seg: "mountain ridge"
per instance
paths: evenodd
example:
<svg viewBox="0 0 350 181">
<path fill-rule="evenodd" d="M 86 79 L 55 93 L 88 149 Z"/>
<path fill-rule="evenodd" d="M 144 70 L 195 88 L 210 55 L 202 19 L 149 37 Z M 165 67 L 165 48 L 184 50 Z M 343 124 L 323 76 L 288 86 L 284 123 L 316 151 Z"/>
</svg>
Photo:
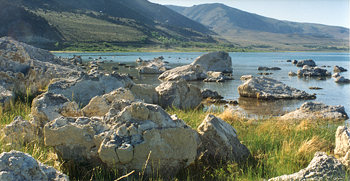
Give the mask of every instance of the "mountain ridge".
<svg viewBox="0 0 350 181">
<path fill-rule="evenodd" d="M 182 7 L 170 5 L 165 5 L 169 8 L 187 17 L 204 25 L 211 30 L 233 42 L 234 41 L 242 45 L 247 45 L 257 43 L 266 43 L 275 42 L 271 45 L 277 45 L 282 46 L 300 43 L 303 44 L 311 45 L 334 46 L 344 46 L 349 47 L 349 29 L 342 27 L 324 25 L 312 23 L 302 23 L 287 21 L 283 21 L 247 12 L 219 3 L 212 4 L 207 4 L 197 5 L 190 7 Z M 280 40 L 276 40 L 275 36 L 279 36 Z M 298 39 L 297 36 L 301 36 Z"/>
</svg>

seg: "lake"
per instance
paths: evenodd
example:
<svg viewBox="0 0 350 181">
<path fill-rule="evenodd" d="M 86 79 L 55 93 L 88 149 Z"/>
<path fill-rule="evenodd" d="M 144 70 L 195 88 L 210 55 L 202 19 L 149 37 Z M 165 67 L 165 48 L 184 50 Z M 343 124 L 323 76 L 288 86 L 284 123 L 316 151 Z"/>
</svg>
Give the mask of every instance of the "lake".
<svg viewBox="0 0 350 181">
<path fill-rule="evenodd" d="M 319 67 L 325 65 L 327 70 L 333 73 L 334 64 L 350 70 L 350 53 L 293 52 L 263 53 L 258 52 L 252 53 L 238 53 L 232 52 L 228 54 L 232 57 L 233 71 L 233 78 L 236 80 L 231 80 L 221 83 L 205 83 L 201 81 L 192 81 L 191 84 L 195 84 L 202 89 L 207 88 L 216 91 L 220 94 L 227 100 L 236 100 L 240 103 L 236 106 L 229 106 L 233 109 L 236 110 L 246 117 L 258 117 L 277 116 L 286 112 L 294 110 L 302 105 L 306 100 L 290 100 L 264 101 L 254 99 L 240 98 L 237 89 L 238 86 L 245 83 L 239 79 L 243 75 L 261 76 L 257 73 L 266 72 L 274 73 L 268 76 L 280 81 L 290 86 L 307 92 L 311 94 L 316 93 L 318 97 L 314 100 L 307 100 L 308 101 L 315 101 L 324 103 L 328 105 L 343 105 L 350 117 L 350 84 L 338 84 L 334 82 L 334 78 L 328 77 L 323 80 L 318 80 L 315 78 L 291 77 L 287 76 L 290 71 L 296 72 L 300 68 L 285 60 L 298 60 L 313 59 Z M 119 61 L 130 65 L 139 65 L 134 61 L 140 57 L 144 60 L 150 60 L 156 57 L 161 56 L 165 57 L 164 61 L 168 61 L 171 67 L 175 67 L 189 64 L 197 58 L 206 53 L 200 52 L 151 52 L 147 53 L 141 52 L 133 53 L 75 53 L 75 55 L 80 55 L 85 63 L 93 60 L 88 58 L 97 59 L 100 55 L 105 62 L 101 67 L 110 70 L 112 66 L 118 66 Z M 162 82 L 156 78 L 160 75 L 138 74 L 137 70 L 133 68 L 126 68 L 119 66 L 117 72 L 128 73 L 135 77 L 133 81 L 138 84 L 149 84 L 157 86 Z M 273 71 L 258 71 L 258 66 L 275 67 L 279 67 L 283 70 Z M 74 53 L 55 53 L 56 56 L 61 56 L 65 58 L 72 58 Z M 339 73 L 346 78 L 350 79 L 350 71 Z M 208 106 L 207 109 L 213 109 L 222 108 L 219 106 Z M 308 87 L 320 87 L 323 89 L 317 90 L 312 90 Z"/>
</svg>

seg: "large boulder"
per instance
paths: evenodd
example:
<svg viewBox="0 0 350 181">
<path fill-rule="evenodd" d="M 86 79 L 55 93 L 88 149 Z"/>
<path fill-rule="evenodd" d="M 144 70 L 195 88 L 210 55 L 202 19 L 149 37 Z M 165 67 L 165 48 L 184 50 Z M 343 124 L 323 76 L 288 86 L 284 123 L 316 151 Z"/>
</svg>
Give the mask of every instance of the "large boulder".
<svg viewBox="0 0 350 181">
<path fill-rule="evenodd" d="M 172 68 L 162 61 L 162 59 L 158 58 L 156 58 L 152 59 L 154 60 L 143 61 L 141 66 L 140 66 L 135 69 L 139 69 L 139 73 L 142 74 L 160 74 L 167 70 L 169 70 Z"/>
<path fill-rule="evenodd" d="M 316 102 L 307 102 L 303 104 L 302 104 L 300 108 L 292 112 L 286 114 L 280 117 L 280 119 L 287 120 L 291 120 L 298 119 L 296 120 L 309 119 L 317 119 L 338 120 L 344 120 L 348 119 L 348 116 L 343 106 L 337 105 L 339 106 L 332 106 L 326 105 L 322 103 Z"/>
<path fill-rule="evenodd" d="M 158 77 L 161 80 L 172 81 L 177 80 L 184 79 L 188 81 L 199 80 L 203 80 L 208 77 L 207 76 L 207 71 L 218 72 L 224 72 L 222 73 L 232 72 L 232 62 L 231 58 L 228 53 L 221 51 L 217 52 L 214 52 L 208 53 L 199 57 L 193 62 L 191 64 L 175 68 L 171 70 L 166 71 Z"/>
<path fill-rule="evenodd" d="M 340 66 L 334 65 L 334 67 L 333 71 L 336 72 L 344 72 L 348 70 Z"/>
<path fill-rule="evenodd" d="M 197 130 L 199 134 L 201 141 L 200 148 L 202 152 L 200 156 L 200 159 L 211 161 L 212 160 L 221 160 L 225 162 L 228 161 L 233 161 L 238 162 L 246 160 L 249 156 L 250 152 L 246 146 L 240 143 L 237 137 L 237 131 L 230 125 L 221 119 L 210 114 L 206 116 L 206 117 L 198 128 Z"/>
<path fill-rule="evenodd" d="M 334 154 L 336 156 L 341 160 L 344 165 L 348 167 L 350 166 L 349 164 L 350 160 L 349 161 L 350 147 L 350 131 L 348 127 L 344 126 L 339 126 L 337 129 L 336 134 L 336 138 Z"/>
<path fill-rule="evenodd" d="M 271 78 L 262 76 L 264 77 L 254 77 L 248 80 L 242 85 L 241 84 L 238 88 L 238 92 L 240 96 L 261 99 L 314 99 L 316 95 L 312 95 L 305 92 L 289 86 L 281 82 Z"/>
<path fill-rule="evenodd" d="M 91 99 L 88 105 L 85 106 L 82 110 L 84 116 L 89 117 L 100 116 L 104 116 L 109 110 L 113 102 L 119 100 L 124 99 L 133 101 L 135 99 L 133 95 L 129 89 L 121 88 L 119 88 L 109 93 L 105 94 L 101 96 L 96 96 Z M 78 116 L 73 116 L 76 117 Z"/>
<path fill-rule="evenodd" d="M 223 72 L 232 72 L 232 62 L 231 58 L 228 53 L 221 51 L 217 51 L 219 52 L 211 52 L 203 55 L 197 58 L 196 59 L 195 61 L 190 64 L 192 65 L 201 65 L 206 71 Z"/>
<path fill-rule="evenodd" d="M 196 86 L 189 84 L 184 80 L 178 80 L 180 81 L 175 81 L 165 82 L 156 87 L 156 91 L 158 92 L 159 96 L 159 105 L 160 105 L 164 108 L 171 107 L 175 107 L 181 109 L 194 108 L 200 105 L 200 104 L 203 99 L 201 92 L 201 90 Z"/>
<path fill-rule="evenodd" d="M 316 67 L 314 68 L 307 65 L 303 66 L 303 68 L 298 70 L 297 75 L 300 76 L 305 76 L 303 77 L 310 76 L 330 76 L 332 75 L 331 72 L 330 72 L 325 69 L 318 67 Z"/>
<path fill-rule="evenodd" d="M 57 94 L 61 94 L 69 99 L 73 100 L 79 104 L 82 104 L 83 106 L 87 105 L 92 98 L 98 95 L 103 95 L 121 87 L 125 88 L 129 88 L 133 83 L 128 75 L 124 75 L 113 72 L 112 74 L 108 74 L 102 73 L 98 71 L 93 71 L 88 74 L 82 74 L 77 78 L 70 78 L 54 79 L 48 87 L 48 91 Z"/>
<path fill-rule="evenodd" d="M 143 102 L 151 104 L 158 104 L 159 100 L 159 96 L 154 86 L 146 84 L 133 84 L 130 89 L 136 100 L 137 99 L 142 100 Z"/>
<path fill-rule="evenodd" d="M 12 96 L 14 96 L 12 91 L 8 90 L 7 90 L 2 86 L 0 84 L 0 104 L 5 104 L 3 103 L 10 102 L 14 97 Z"/>
<path fill-rule="evenodd" d="M 3 143 L 11 143 L 14 147 L 22 145 L 24 143 L 28 143 L 36 139 L 38 134 L 37 133 L 37 126 L 28 121 L 23 119 L 21 116 L 16 116 L 11 123 L 5 126 L 4 127 L 1 131 L 4 134 L 1 141 Z"/>
<path fill-rule="evenodd" d="M 158 79 L 168 81 L 173 81 L 183 79 L 187 81 L 204 80 L 206 77 L 207 79 L 207 72 L 203 66 L 199 65 L 190 65 L 192 64 L 188 65 L 177 67 L 173 69 L 166 71 L 159 76 Z"/>
<path fill-rule="evenodd" d="M 346 173 L 343 166 L 341 162 L 333 156 L 328 156 L 326 153 L 322 152 L 316 152 L 314 157 L 311 161 L 307 168 L 303 169 L 296 173 L 289 175 L 285 175 L 270 179 L 268 180 L 271 181 L 280 181 L 301 180 L 346 180 Z"/>
<path fill-rule="evenodd" d="M 32 94 L 37 94 L 49 84 L 51 79 L 54 78 L 69 77 L 76 76 L 83 71 L 81 68 L 75 66 L 67 60 L 60 59 L 56 57 L 48 51 L 37 48 L 14 40 L 8 37 L 0 38 L 0 83 L 5 89 L 13 92 L 17 92 L 25 94 L 27 90 L 30 90 Z"/>
<path fill-rule="evenodd" d="M 0 180 L 13 181 L 18 181 L 20 180 L 25 181 L 29 181 L 33 180 L 38 181 L 49 181 L 53 180 L 58 181 L 67 181 L 69 180 L 68 176 L 64 174 L 50 166 L 45 165 L 38 161 L 29 154 L 13 150 L 9 152 L 4 152 L 0 154 Z"/>
<path fill-rule="evenodd" d="M 302 66 L 307 65 L 311 67 L 315 67 L 316 65 L 316 63 L 311 59 L 307 59 L 309 60 L 302 60 L 296 63 L 296 66 L 299 67 L 304 67 Z"/>
<path fill-rule="evenodd" d="M 172 176 L 176 174 L 177 170 L 190 164 L 195 159 L 197 146 L 194 131 L 175 115 L 171 116 L 167 113 L 159 106 L 140 102 L 136 102 L 125 100 L 118 100 L 113 102 L 109 111 L 104 117 L 81 117 L 77 118 L 67 117 L 60 117 L 45 125 L 44 132 L 44 140 L 46 145 L 53 146 L 59 157 L 64 160 L 68 160 L 72 159 L 77 162 L 94 165 L 98 165 L 105 164 L 110 167 L 127 170 L 134 170 L 141 173 L 143 171 L 148 175 L 155 173 L 164 176 Z M 145 168 L 145 162 L 149 165 Z"/>
<path fill-rule="evenodd" d="M 31 114 L 33 118 L 32 122 L 40 128 L 44 127 L 45 124 L 53 120 L 62 116 L 71 117 L 76 117 L 83 116 L 82 112 L 79 109 L 79 107 L 77 103 L 71 101 L 63 95 L 61 94 L 55 94 L 51 92 L 47 92 L 45 93 L 40 95 L 34 99 L 32 103 Z"/>
</svg>

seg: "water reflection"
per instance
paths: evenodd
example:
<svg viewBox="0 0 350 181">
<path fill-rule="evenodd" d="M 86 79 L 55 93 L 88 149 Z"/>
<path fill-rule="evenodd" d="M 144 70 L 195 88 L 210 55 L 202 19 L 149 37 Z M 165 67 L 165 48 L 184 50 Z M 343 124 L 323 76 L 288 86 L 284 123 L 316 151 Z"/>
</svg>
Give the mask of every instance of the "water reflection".
<svg viewBox="0 0 350 181">
<path fill-rule="evenodd" d="M 305 102 L 305 100 L 262 100 L 251 98 L 240 97 L 238 100 L 239 104 L 239 108 L 240 108 L 249 115 L 255 115 L 259 117 L 264 116 L 262 117 L 269 116 L 279 116 L 284 114 L 287 112 L 293 111 L 297 105 L 299 105 Z"/>
</svg>

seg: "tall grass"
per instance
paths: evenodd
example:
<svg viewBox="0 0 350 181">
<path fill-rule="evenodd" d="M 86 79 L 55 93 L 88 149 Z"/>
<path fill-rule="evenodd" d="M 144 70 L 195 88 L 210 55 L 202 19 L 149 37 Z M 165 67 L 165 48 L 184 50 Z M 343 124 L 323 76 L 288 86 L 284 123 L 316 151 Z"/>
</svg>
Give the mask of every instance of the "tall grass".
<svg viewBox="0 0 350 181">
<path fill-rule="evenodd" d="M 290 122 L 282 121 L 272 118 L 266 119 L 250 120 L 243 118 L 231 110 L 224 110 L 226 111 L 211 112 L 233 126 L 237 131 L 238 139 L 250 149 L 251 155 L 245 162 L 239 163 L 230 162 L 207 165 L 198 160 L 194 161 L 190 166 L 179 171 L 173 180 L 255 180 L 266 179 L 286 174 L 291 174 L 299 171 L 307 166 L 313 157 L 315 152 L 322 151 L 332 154 L 335 146 L 335 134 L 337 126 L 345 123 L 320 120 L 315 121 L 309 120 L 304 120 L 297 122 Z M 52 147 L 47 147 L 43 145 L 42 140 L 34 140 L 30 143 L 23 143 L 20 147 L 13 145 L 0 143 L 0 148 L 3 153 L 14 149 L 31 154 L 35 158 L 42 162 L 52 166 L 68 175 L 73 180 L 114 180 L 122 177 L 128 173 L 121 172 L 116 168 L 108 168 L 101 166 L 95 167 L 79 165 L 72 161 L 63 161 L 58 159 Z M 21 102 L 16 102 L 0 106 L 0 123 L 1 127 L 10 123 L 17 116 L 21 115 L 24 119 L 29 120 L 30 108 L 29 104 Z M 185 110 L 171 109 L 165 110 L 170 114 L 175 114 L 193 128 L 196 129 L 204 119 L 208 112 L 204 112 L 202 108 Z M 159 180 L 163 178 L 145 178 L 142 176 L 134 173 L 124 179 L 129 180 Z"/>
</svg>

